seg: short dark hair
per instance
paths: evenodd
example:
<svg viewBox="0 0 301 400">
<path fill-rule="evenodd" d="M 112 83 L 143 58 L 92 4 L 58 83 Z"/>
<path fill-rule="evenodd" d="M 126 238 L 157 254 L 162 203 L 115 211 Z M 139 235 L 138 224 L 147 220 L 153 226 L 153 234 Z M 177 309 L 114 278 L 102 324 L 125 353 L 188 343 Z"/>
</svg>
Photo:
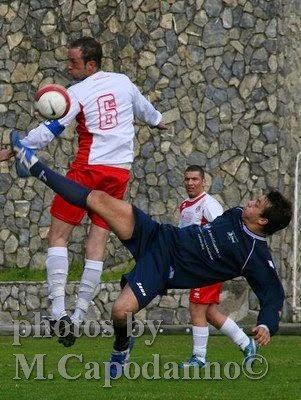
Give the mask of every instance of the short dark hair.
<svg viewBox="0 0 301 400">
<path fill-rule="evenodd" d="M 82 37 L 70 43 L 69 48 L 80 48 L 82 51 L 82 57 L 85 63 L 89 61 L 95 61 L 97 65 L 98 69 L 99 68 L 101 67 L 102 53 L 102 48 L 100 43 L 95 39 L 91 37 Z"/>
<path fill-rule="evenodd" d="M 291 202 L 284 197 L 279 191 L 275 190 L 271 190 L 267 195 L 267 199 L 268 199 L 271 205 L 265 209 L 261 217 L 267 218 L 268 222 L 263 228 L 263 232 L 267 235 L 271 235 L 277 231 L 286 228 L 291 220 L 292 216 L 292 206 Z"/>
<path fill-rule="evenodd" d="M 191 165 L 186 168 L 185 173 L 188 172 L 199 172 L 202 177 L 206 176 L 205 175 L 205 172 L 203 168 L 201 166 L 197 165 Z"/>
</svg>

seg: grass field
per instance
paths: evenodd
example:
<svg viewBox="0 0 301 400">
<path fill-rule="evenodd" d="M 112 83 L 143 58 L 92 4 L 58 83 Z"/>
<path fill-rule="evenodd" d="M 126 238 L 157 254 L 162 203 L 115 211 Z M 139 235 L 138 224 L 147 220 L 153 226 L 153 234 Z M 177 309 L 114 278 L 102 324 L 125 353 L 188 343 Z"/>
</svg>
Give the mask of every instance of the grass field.
<svg viewBox="0 0 301 400">
<path fill-rule="evenodd" d="M 0 269 L 0 282 L 31 281 L 39 282 L 42 281 L 46 281 L 47 277 L 45 269 L 35 269 L 27 268 L 12 267 L 8 268 L 4 268 Z M 115 270 L 105 270 L 102 275 L 102 282 L 120 281 L 121 275 L 131 270 L 134 264 L 132 259 L 128 261 Z M 70 266 L 68 272 L 68 281 L 80 281 L 83 271 L 83 263 L 73 262 Z"/>
<path fill-rule="evenodd" d="M 111 381 L 112 387 L 105 387 L 103 362 L 107 361 L 110 353 L 112 342 L 112 338 L 79 338 L 72 348 L 66 349 L 57 344 L 56 339 L 23 339 L 20 346 L 12 346 L 12 337 L 2 337 L 0 339 L 1 374 L 0 385 L 1 399 L 35 400 L 74 399 L 86 400 L 95 399 L 138 399 L 162 399 L 166 400 L 179 399 L 204 399 L 227 400 L 246 399 L 250 400 L 263 399 L 275 399 L 296 400 L 301 399 L 301 338 L 294 336 L 279 336 L 274 338 L 272 343 L 268 348 L 262 349 L 261 354 L 268 360 L 269 370 L 265 377 L 259 380 L 251 380 L 242 373 L 237 379 L 227 379 L 224 372 L 224 366 L 228 361 L 236 362 L 241 366 L 241 353 L 224 337 L 215 336 L 210 338 L 208 360 L 221 362 L 222 367 L 221 380 L 207 380 L 203 378 L 198 380 L 183 380 L 180 373 L 179 379 L 168 379 L 148 380 L 142 377 L 130 380 L 123 377 L 115 381 Z M 186 358 L 190 351 L 191 338 L 187 335 L 162 335 L 150 346 L 145 346 L 144 341 L 149 338 L 145 336 L 138 339 L 132 354 L 131 360 L 140 365 L 153 359 L 153 354 L 160 354 L 161 376 L 167 371 L 162 367 L 168 362 L 179 362 Z M 13 354 L 24 354 L 29 365 L 33 360 L 35 353 L 45 354 L 45 369 L 43 374 L 46 378 L 50 372 L 54 375 L 53 379 L 35 380 L 35 369 L 30 379 L 25 379 L 21 369 L 19 368 L 20 381 L 12 379 L 16 374 L 16 358 Z M 57 366 L 60 359 L 67 354 L 75 354 L 83 357 L 82 362 L 75 358 L 70 359 L 66 369 L 69 375 L 75 375 L 81 373 L 80 377 L 74 380 L 68 380 L 59 375 Z M 100 365 L 100 379 L 85 379 L 85 364 L 93 361 Z"/>
</svg>

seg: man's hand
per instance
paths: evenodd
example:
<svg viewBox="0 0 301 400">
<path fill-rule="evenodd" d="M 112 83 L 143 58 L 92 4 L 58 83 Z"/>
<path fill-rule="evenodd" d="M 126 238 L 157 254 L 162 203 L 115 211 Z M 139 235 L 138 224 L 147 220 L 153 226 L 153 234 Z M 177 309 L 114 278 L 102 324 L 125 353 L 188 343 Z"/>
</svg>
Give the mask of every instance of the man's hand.
<svg viewBox="0 0 301 400">
<path fill-rule="evenodd" d="M 169 128 L 162 122 L 161 122 L 155 127 L 161 130 L 166 130 Z"/>
<path fill-rule="evenodd" d="M 9 149 L 1 149 L 0 152 L 0 162 L 3 161 L 5 161 L 12 157 L 15 154 Z"/>
<path fill-rule="evenodd" d="M 253 328 L 252 331 L 254 334 L 255 335 L 254 338 L 258 344 L 258 345 L 262 346 L 266 346 L 270 341 L 271 339 L 269 331 L 264 327 L 262 326 L 257 326 Z"/>
</svg>

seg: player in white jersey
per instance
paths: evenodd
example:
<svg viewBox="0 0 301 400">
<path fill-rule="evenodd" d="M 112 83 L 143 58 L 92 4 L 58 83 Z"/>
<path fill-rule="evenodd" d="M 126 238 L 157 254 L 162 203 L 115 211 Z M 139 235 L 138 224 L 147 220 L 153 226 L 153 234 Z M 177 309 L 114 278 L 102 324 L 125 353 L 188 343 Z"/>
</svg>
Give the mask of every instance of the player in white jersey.
<svg viewBox="0 0 301 400">
<path fill-rule="evenodd" d="M 193 340 L 193 348 L 192 355 L 188 361 L 180 364 L 181 367 L 198 366 L 203 367 L 206 362 L 207 345 L 209 333 L 208 322 L 222 333 L 226 334 L 244 353 L 245 357 L 249 357 L 256 352 L 256 346 L 254 340 L 249 338 L 237 324 L 231 319 L 222 314 L 218 309 L 217 306 L 222 288 L 222 283 L 217 283 L 212 285 L 199 288 L 190 289 L 190 311 L 192 324 Z M 204 191 L 205 181 L 204 169 L 197 165 L 192 165 L 187 168 L 184 175 L 184 180 L 185 188 L 189 197 L 180 204 L 180 216 L 179 227 L 183 228 L 189 225 L 195 224 L 204 225 L 212 221 L 217 217 L 223 214 L 223 209 L 221 205 L 218 201 Z"/>
<path fill-rule="evenodd" d="M 126 190 L 130 175 L 130 169 L 134 156 L 133 146 L 134 130 L 134 117 L 138 117 L 150 126 L 165 129 L 165 125 L 161 122 L 162 116 L 142 94 L 126 75 L 100 71 L 102 52 L 101 46 L 94 38 L 84 37 L 71 43 L 68 52 L 68 72 L 78 82 L 67 89 L 71 99 L 71 108 L 67 115 L 61 119 L 45 122 L 29 132 L 22 142 L 27 148 L 40 149 L 62 134 L 65 128 L 76 118 L 78 138 L 78 152 L 68 172 L 67 177 L 91 189 L 103 190 L 115 198 L 122 199 Z M 74 227 L 79 224 L 87 211 L 70 204 L 56 194 L 51 209 L 52 218 L 49 234 L 49 247 L 46 261 L 49 293 L 49 297 L 52 301 L 51 313 L 52 325 L 57 321 L 63 321 L 67 324 L 80 324 L 83 320 L 96 288 L 100 281 L 103 265 L 104 252 L 109 230 L 108 224 L 95 213 L 89 212 L 91 225 L 86 245 L 86 260 L 74 312 L 70 319 L 65 310 L 65 287 L 68 271 L 68 258 L 67 249 L 68 241 Z M 72 334 L 62 338 L 58 340 L 65 346 L 73 345 L 75 339 Z"/>
</svg>

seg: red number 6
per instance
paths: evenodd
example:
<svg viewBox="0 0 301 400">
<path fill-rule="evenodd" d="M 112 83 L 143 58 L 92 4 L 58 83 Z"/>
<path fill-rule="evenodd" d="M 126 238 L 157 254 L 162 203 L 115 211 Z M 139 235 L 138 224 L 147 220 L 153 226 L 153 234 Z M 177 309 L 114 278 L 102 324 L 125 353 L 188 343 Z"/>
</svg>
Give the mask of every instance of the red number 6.
<svg viewBox="0 0 301 400">
<path fill-rule="evenodd" d="M 101 130 L 108 130 L 113 128 L 118 124 L 117 117 L 116 103 L 115 98 L 113 94 L 109 93 L 101 96 L 97 99 L 100 117 L 100 122 L 99 126 Z"/>
</svg>

